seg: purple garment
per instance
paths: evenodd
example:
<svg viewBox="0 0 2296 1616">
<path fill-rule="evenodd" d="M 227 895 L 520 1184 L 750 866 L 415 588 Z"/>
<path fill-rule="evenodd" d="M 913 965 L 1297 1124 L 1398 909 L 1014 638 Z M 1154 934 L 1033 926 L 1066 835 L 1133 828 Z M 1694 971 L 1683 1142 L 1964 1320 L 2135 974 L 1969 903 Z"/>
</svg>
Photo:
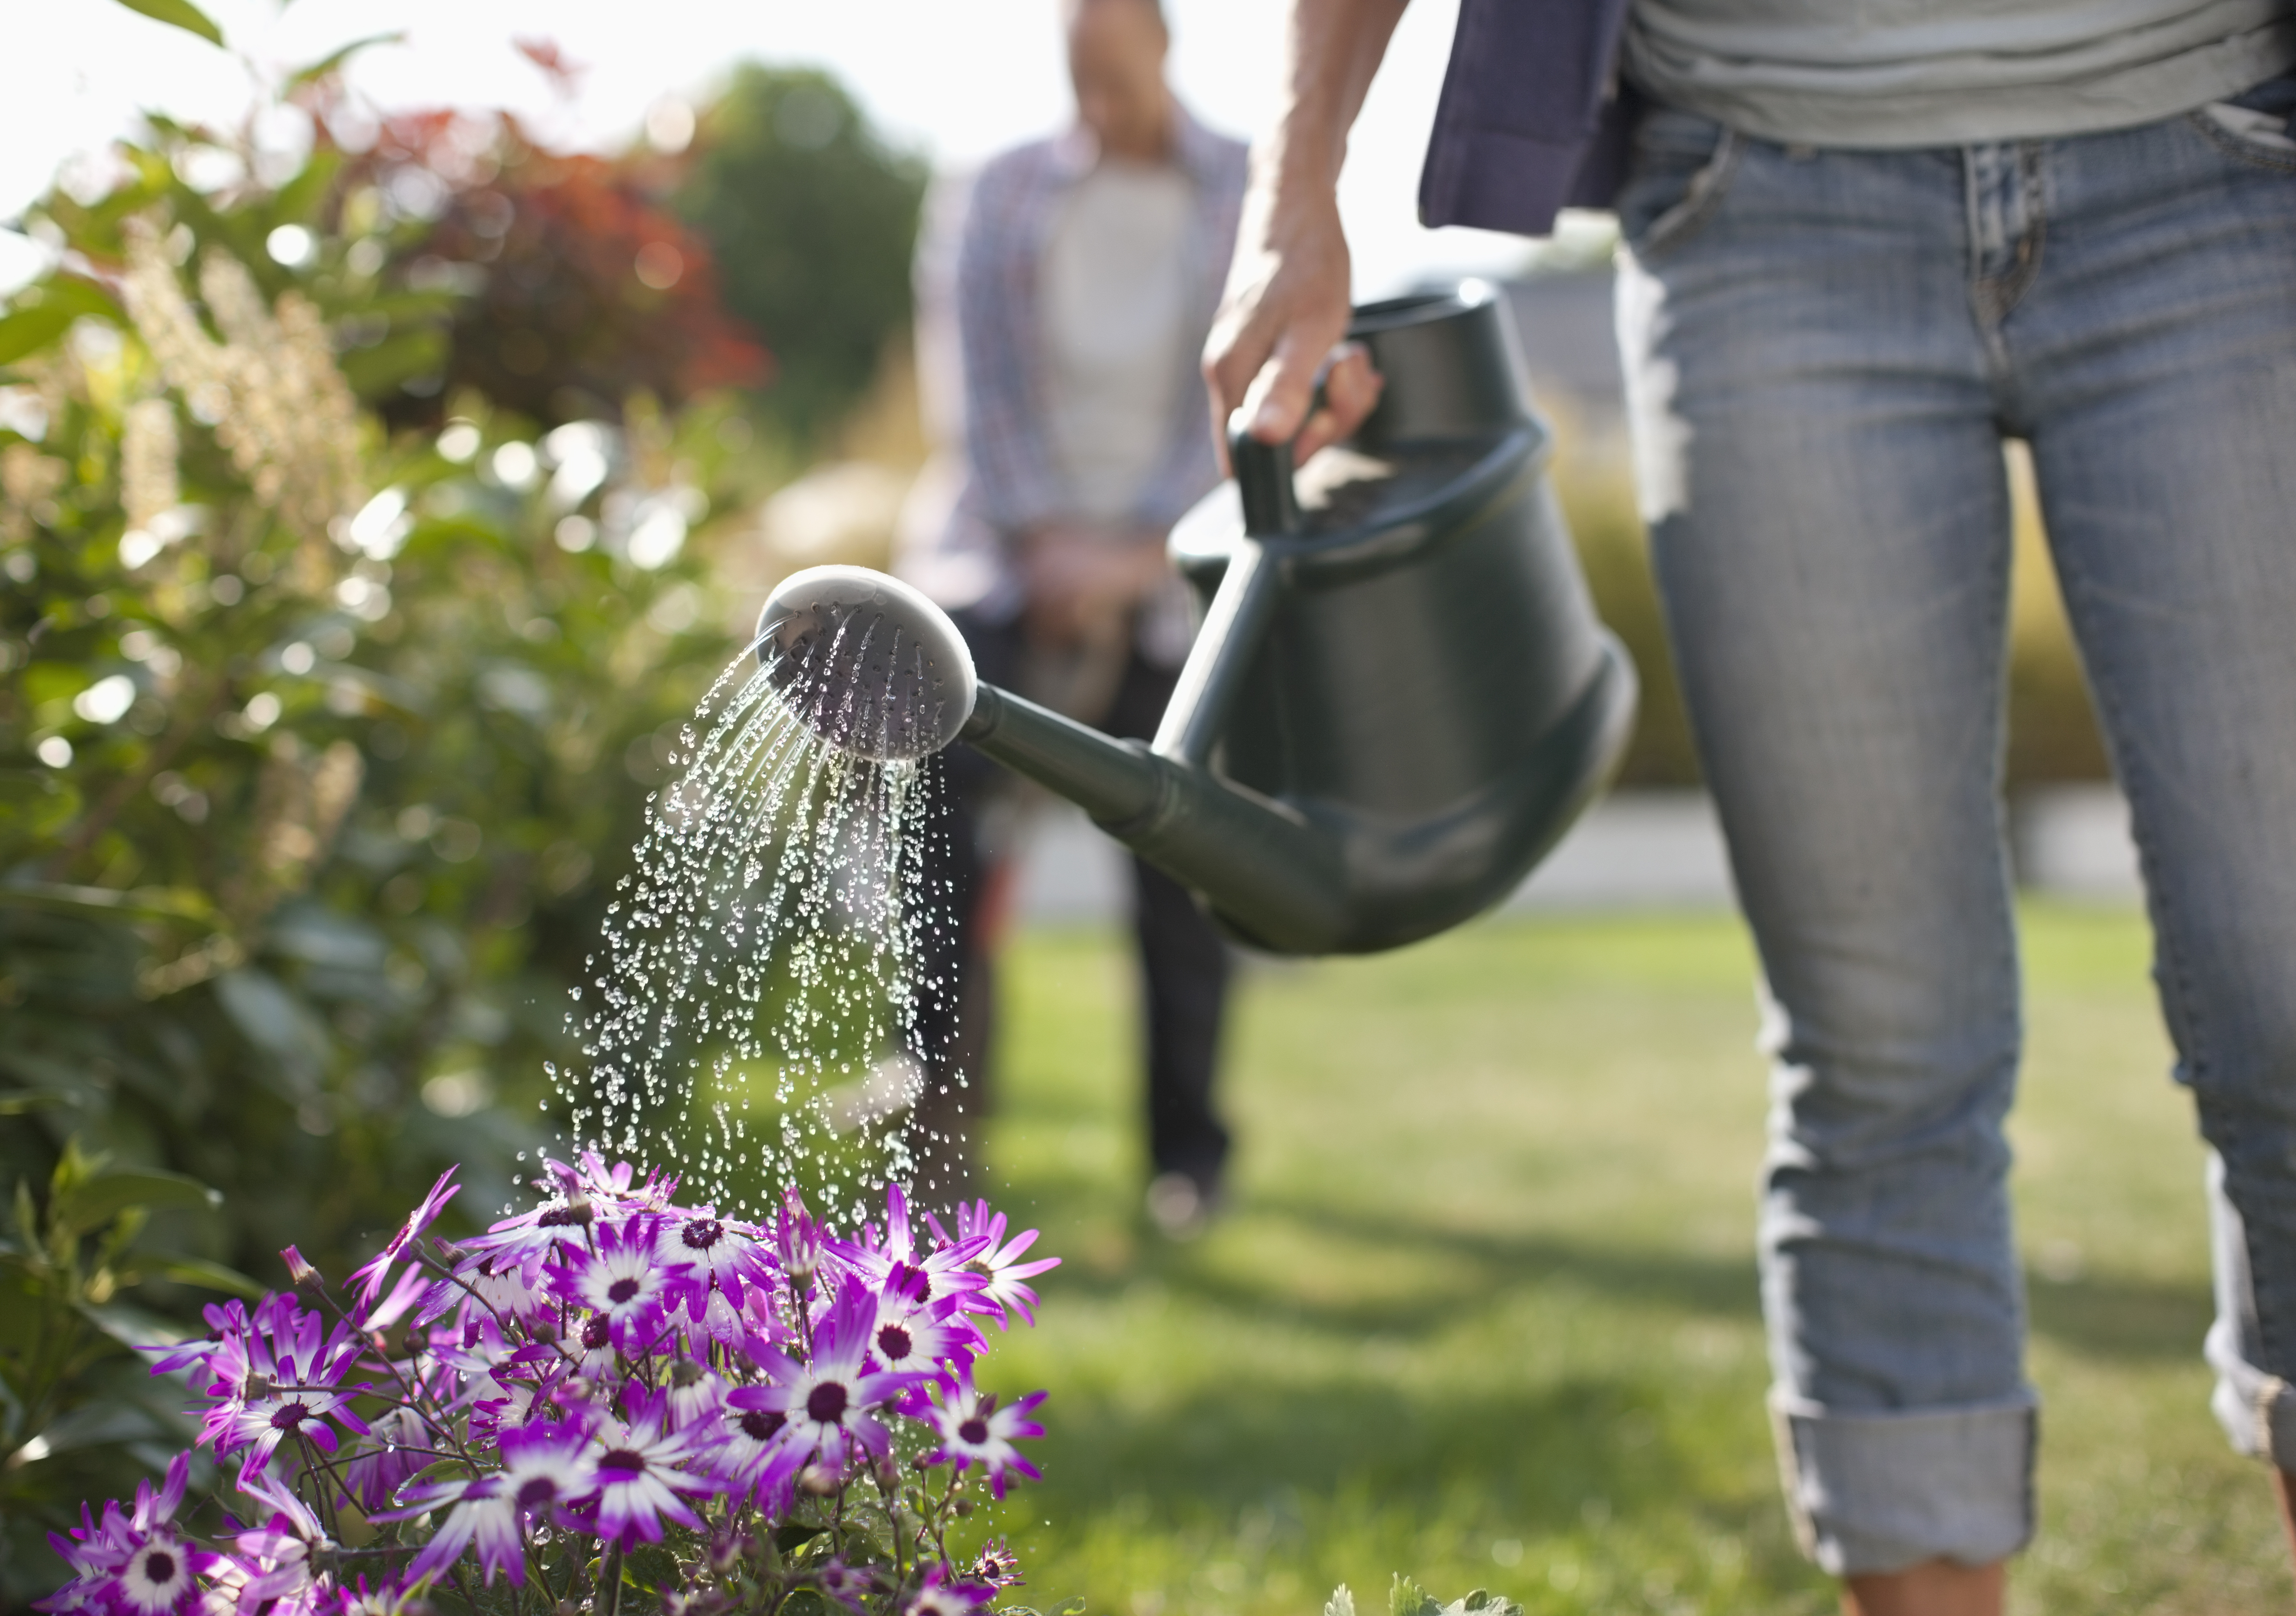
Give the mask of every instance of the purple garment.
<svg viewBox="0 0 2296 1616">
<path fill-rule="evenodd" d="M 1428 227 L 1454 225 L 1529 235 L 1546 234 L 1562 206 L 1606 206 L 1621 178 L 1629 107 L 1620 97 L 1614 64 L 1629 0 L 1464 0 L 1421 180 L 1418 215 Z"/>
</svg>

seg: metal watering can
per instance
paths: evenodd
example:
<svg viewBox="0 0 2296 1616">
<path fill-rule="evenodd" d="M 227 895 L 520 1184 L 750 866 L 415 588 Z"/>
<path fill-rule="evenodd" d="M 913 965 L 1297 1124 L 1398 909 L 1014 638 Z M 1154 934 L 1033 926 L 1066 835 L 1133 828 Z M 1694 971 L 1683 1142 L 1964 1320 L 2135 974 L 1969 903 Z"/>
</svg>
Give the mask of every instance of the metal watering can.
<svg viewBox="0 0 2296 1616">
<path fill-rule="evenodd" d="M 1356 435 L 1294 473 L 1289 447 L 1234 437 L 1235 476 L 1177 525 L 1170 551 L 1205 603 L 1204 620 L 1153 744 L 1116 740 L 975 678 L 969 652 L 948 618 L 907 585 L 861 568 L 811 568 L 782 582 L 760 614 L 758 652 L 775 684 L 811 727 L 841 746 L 878 758 L 918 758 L 958 739 L 1083 807 L 1102 829 L 1197 891 L 1230 934 L 1260 948 L 1294 956 L 1373 952 L 1414 941 L 1466 920 L 1507 897 L 1607 783 L 1630 732 L 1637 681 L 1625 651 L 1597 620 L 1545 472 L 1551 439 L 1529 406 L 1507 307 L 1479 282 L 1453 291 L 1361 307 L 1351 328 L 1386 381 L 1378 407 Z"/>
</svg>

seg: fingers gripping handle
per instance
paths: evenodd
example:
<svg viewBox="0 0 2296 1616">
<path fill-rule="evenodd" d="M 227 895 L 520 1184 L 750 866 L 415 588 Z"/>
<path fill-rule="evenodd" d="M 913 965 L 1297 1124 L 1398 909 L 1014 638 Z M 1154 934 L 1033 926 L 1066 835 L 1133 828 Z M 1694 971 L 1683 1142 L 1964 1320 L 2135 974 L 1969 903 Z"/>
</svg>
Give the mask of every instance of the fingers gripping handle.
<svg viewBox="0 0 2296 1616">
<path fill-rule="evenodd" d="M 1292 442 L 1265 443 L 1251 435 L 1248 429 L 1231 422 L 1228 445 L 1231 463 L 1242 498 L 1245 533 L 1260 538 L 1295 532 L 1300 524 L 1300 513 L 1294 485 Z"/>
</svg>

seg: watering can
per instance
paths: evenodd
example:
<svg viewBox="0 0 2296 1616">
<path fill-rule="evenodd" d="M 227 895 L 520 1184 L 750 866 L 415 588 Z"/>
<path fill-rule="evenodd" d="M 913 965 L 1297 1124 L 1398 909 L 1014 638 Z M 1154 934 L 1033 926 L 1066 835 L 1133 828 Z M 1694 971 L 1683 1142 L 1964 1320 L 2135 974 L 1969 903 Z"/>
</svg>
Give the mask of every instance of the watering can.
<svg viewBox="0 0 2296 1616">
<path fill-rule="evenodd" d="M 1454 291 L 1360 307 L 1350 329 L 1385 380 L 1378 406 L 1355 435 L 1294 472 L 1290 447 L 1232 437 L 1234 477 L 1177 524 L 1169 549 L 1204 605 L 1202 624 L 1152 744 L 1117 740 L 975 678 L 969 651 L 948 618 L 906 584 L 860 568 L 815 567 L 783 581 L 760 614 L 758 655 L 784 696 L 812 727 L 842 747 L 882 759 L 922 757 L 958 739 L 1083 808 L 1103 830 L 1195 890 L 1230 935 L 1276 954 L 1320 955 L 1387 950 L 1447 929 L 1505 899 L 1609 781 L 1630 730 L 1637 685 L 1630 660 L 1595 616 L 1545 471 L 1552 439 L 1529 406 L 1508 309 L 1485 284 L 1469 282 Z"/>
</svg>

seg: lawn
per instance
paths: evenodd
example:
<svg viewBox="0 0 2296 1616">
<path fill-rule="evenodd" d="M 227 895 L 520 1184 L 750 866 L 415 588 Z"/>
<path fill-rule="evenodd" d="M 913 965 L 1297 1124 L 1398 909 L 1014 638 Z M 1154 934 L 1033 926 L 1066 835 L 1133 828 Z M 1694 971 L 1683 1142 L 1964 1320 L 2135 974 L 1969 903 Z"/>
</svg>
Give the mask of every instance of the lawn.
<svg viewBox="0 0 2296 1616">
<path fill-rule="evenodd" d="M 1140 1225 L 1129 962 L 1113 936 L 1093 931 L 1024 934 L 1007 956 L 989 1166 L 999 1196 L 1068 1260 L 1048 1281 L 1044 1325 L 998 1345 L 993 1379 L 1014 1390 L 1047 1386 L 1045 1480 L 1001 1513 L 1046 1603 L 1076 1593 L 1105 1616 L 1310 1612 L 1344 1579 L 1382 1610 L 1390 1572 L 1409 1571 L 1444 1599 L 1487 1585 L 1543 1612 L 1826 1612 L 1830 1590 L 1798 1557 L 1775 1497 L 1750 1226 L 1764 1104 L 1745 939 L 1730 918 L 1696 917 L 1503 920 L 1380 959 L 1256 966 L 1241 991 L 1226 1089 L 1241 1137 L 1233 1216 L 1192 1246 L 1153 1241 Z M 2035 906 L 2026 914 L 2030 1059 L 2015 1132 L 2034 1324 L 2032 1373 L 2046 1399 L 2042 1538 L 2013 1572 L 2013 1607 L 2023 1612 L 2246 1612 L 2284 1605 L 2289 1584 L 2261 1472 L 2229 1455 L 2209 1416 L 2197 1345 L 2210 1316 L 2199 1163 L 2186 1100 L 2169 1082 L 2140 921 L 2119 913 Z"/>
</svg>

